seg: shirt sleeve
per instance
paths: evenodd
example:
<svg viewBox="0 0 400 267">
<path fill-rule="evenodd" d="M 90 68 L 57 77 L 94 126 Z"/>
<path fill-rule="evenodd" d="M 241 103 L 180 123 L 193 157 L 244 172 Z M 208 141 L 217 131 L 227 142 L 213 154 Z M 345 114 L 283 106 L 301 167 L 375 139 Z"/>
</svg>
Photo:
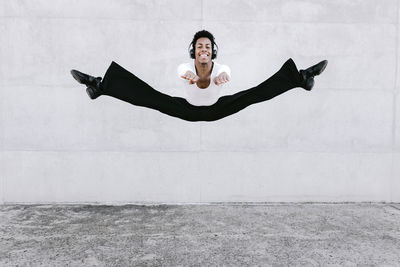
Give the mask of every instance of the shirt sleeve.
<svg viewBox="0 0 400 267">
<path fill-rule="evenodd" d="M 217 76 L 223 72 L 226 72 L 227 73 L 230 78 L 231 76 L 231 71 L 229 67 L 230 66 L 225 65 L 221 65 L 216 75 Z"/>
<path fill-rule="evenodd" d="M 179 78 L 183 75 L 189 70 L 193 72 L 194 74 L 194 70 L 189 66 L 191 65 L 187 63 L 183 63 L 179 65 L 177 69 L 177 73 Z"/>
</svg>

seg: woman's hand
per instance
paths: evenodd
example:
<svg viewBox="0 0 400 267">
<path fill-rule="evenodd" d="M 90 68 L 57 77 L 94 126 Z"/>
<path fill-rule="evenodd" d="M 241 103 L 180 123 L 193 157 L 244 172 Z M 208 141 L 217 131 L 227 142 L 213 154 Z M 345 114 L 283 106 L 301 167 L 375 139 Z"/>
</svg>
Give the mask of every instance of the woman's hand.
<svg viewBox="0 0 400 267">
<path fill-rule="evenodd" d="M 220 85 L 229 81 L 230 79 L 227 73 L 225 72 L 223 72 L 214 78 L 214 82 L 216 85 Z"/>
<path fill-rule="evenodd" d="M 191 71 L 187 71 L 182 77 L 181 75 L 181 78 L 189 80 L 189 83 L 192 84 L 196 83 L 199 79 L 199 77 Z"/>
</svg>

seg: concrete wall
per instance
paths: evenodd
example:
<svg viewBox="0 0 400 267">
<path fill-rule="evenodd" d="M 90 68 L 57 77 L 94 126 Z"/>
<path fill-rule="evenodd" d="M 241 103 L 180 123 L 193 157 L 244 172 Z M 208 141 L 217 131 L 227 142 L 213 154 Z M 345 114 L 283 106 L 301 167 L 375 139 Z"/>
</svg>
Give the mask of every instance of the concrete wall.
<svg viewBox="0 0 400 267">
<path fill-rule="evenodd" d="M 0 203 L 21 202 L 164 202 L 269 201 L 400 201 L 400 114 L 398 53 L 399 41 L 399 0 L 280 1 L 274 0 L 173 0 L 166 1 L 146 0 L 97 0 L 5 0 L 0 2 Z M 194 33 L 203 28 L 213 33 L 220 48 L 217 62 L 230 65 L 232 72 L 232 81 L 223 94 L 229 94 L 255 86 L 270 76 L 291 56 L 300 70 L 327 58 L 329 64 L 324 74 L 316 78 L 315 88 L 310 92 L 297 88 L 269 101 L 250 106 L 238 113 L 215 122 L 187 122 L 150 109 L 139 107 L 105 96 L 92 101 L 69 74 L 70 69 L 75 68 L 88 73 L 102 76 L 113 59 L 163 93 L 180 96 L 176 68 L 179 63 L 188 62 L 187 47 Z"/>
</svg>

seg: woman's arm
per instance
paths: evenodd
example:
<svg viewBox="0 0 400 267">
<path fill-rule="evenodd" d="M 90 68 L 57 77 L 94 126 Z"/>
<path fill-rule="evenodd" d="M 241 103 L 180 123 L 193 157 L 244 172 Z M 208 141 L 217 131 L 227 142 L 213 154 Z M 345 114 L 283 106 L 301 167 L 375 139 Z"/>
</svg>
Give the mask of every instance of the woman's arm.
<svg viewBox="0 0 400 267">
<path fill-rule="evenodd" d="M 218 71 L 215 78 L 214 77 L 214 82 L 216 85 L 220 85 L 229 81 L 230 81 L 231 73 L 231 72 L 230 68 L 226 65 L 221 65 L 221 66 Z"/>
<path fill-rule="evenodd" d="M 190 84 L 192 84 L 196 83 L 199 79 L 199 77 L 195 74 L 193 70 L 190 66 L 189 64 L 180 64 L 178 67 L 177 72 L 179 77 L 189 81 Z"/>
<path fill-rule="evenodd" d="M 225 72 L 229 77 L 230 79 L 231 75 L 231 68 L 230 70 L 229 66 L 225 65 L 221 65 L 221 66 L 218 71 L 216 75 L 217 76 L 218 76 L 222 73 Z"/>
</svg>

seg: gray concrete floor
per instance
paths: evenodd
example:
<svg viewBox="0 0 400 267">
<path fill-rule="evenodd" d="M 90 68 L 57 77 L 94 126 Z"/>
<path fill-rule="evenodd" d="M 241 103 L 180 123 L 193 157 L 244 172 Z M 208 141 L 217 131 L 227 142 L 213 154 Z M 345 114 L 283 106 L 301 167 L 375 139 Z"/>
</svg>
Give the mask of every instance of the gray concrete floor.
<svg viewBox="0 0 400 267">
<path fill-rule="evenodd" d="M 149 206 L 133 205 L 115 206 L 83 205 L 0 205 L 0 266 L 222 266 L 375 266 L 400 266 L 400 205 L 390 204 L 284 204 L 244 205 L 222 204 L 218 205 L 157 205 Z"/>
</svg>

